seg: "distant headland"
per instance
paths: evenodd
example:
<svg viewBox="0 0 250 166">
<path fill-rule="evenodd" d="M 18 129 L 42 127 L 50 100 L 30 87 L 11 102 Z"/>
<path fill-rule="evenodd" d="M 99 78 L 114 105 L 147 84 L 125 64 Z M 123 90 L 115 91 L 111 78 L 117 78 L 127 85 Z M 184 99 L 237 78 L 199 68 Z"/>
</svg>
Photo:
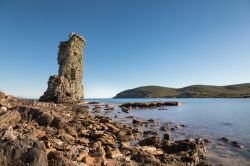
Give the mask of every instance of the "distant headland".
<svg viewBox="0 0 250 166">
<path fill-rule="evenodd" d="M 114 98 L 250 98 L 250 83 L 246 83 L 244 84 L 239 84 L 223 86 L 200 85 L 193 85 L 177 89 L 178 88 L 173 88 L 158 86 L 146 86 L 138 87 L 136 88 L 123 91 L 117 94 Z"/>
</svg>

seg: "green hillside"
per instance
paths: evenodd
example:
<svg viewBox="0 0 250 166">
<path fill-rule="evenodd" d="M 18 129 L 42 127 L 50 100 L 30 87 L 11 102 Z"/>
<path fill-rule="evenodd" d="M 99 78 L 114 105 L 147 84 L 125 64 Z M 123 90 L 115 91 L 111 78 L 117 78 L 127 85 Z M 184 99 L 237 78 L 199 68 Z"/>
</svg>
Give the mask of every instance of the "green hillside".
<svg viewBox="0 0 250 166">
<path fill-rule="evenodd" d="M 223 86 L 198 85 L 194 85 L 178 89 L 165 87 L 157 86 L 145 86 L 127 90 L 119 93 L 113 98 L 239 98 L 250 97 L 250 83 L 246 83 L 248 84 L 242 84 Z"/>
</svg>

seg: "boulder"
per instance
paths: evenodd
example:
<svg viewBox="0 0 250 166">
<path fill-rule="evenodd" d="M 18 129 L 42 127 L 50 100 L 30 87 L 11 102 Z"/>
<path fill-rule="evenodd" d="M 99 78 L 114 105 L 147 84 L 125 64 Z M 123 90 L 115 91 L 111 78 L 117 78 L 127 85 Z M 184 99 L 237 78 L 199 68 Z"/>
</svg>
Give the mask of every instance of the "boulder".
<svg viewBox="0 0 250 166">
<path fill-rule="evenodd" d="M 5 113 L 0 116 L 0 129 L 7 128 L 10 126 L 13 126 L 21 120 L 21 114 L 17 111 L 9 111 Z"/>
<path fill-rule="evenodd" d="M 22 134 L 20 133 L 19 133 L 13 130 L 13 126 L 10 126 L 4 133 L 4 134 L 1 138 L 1 140 L 5 140 L 12 141 L 16 139 L 17 139 L 18 136 Z"/>
<path fill-rule="evenodd" d="M 73 145 L 70 149 L 68 153 L 67 152 L 68 157 L 74 160 L 81 161 L 82 161 L 84 157 L 88 156 L 89 152 L 89 149 L 86 147 L 79 145 Z"/>
<path fill-rule="evenodd" d="M 48 166 L 78 166 L 74 164 L 60 152 L 56 151 L 52 151 L 50 152 L 49 152 L 47 156 L 48 160 Z"/>
<path fill-rule="evenodd" d="M 136 161 L 140 163 L 144 163 L 142 165 L 148 164 L 149 165 L 160 165 L 160 163 L 159 159 L 158 159 L 153 155 L 147 152 L 140 149 L 135 149 L 133 153 L 131 159 Z"/>
<path fill-rule="evenodd" d="M 143 140 L 139 141 L 139 143 L 138 144 L 142 146 L 153 146 L 158 148 L 161 147 L 161 140 L 158 134 L 157 136 L 153 136 L 148 138 L 146 138 Z"/>
<path fill-rule="evenodd" d="M 46 127 L 50 125 L 51 124 L 53 120 L 53 116 L 52 115 L 49 111 L 43 109 L 37 108 L 27 107 L 21 106 L 23 107 L 19 107 L 19 112 L 21 113 L 22 117 L 22 119 L 27 121 L 34 120 L 38 123 L 38 125 Z"/>
<path fill-rule="evenodd" d="M 101 134 L 99 138 L 96 140 L 100 141 L 103 145 L 108 145 L 112 147 L 116 147 L 116 137 L 110 133 L 103 133 L 105 134 Z"/>
<path fill-rule="evenodd" d="M 132 132 L 132 130 L 128 128 L 125 128 L 121 129 L 118 133 L 118 139 L 121 141 L 130 141 L 134 139 Z"/>
<path fill-rule="evenodd" d="M 204 140 L 201 138 L 197 139 L 187 139 L 179 141 L 174 142 L 176 143 L 168 144 L 164 144 L 162 147 L 162 148 L 166 153 L 171 154 L 179 154 L 182 162 L 196 164 L 200 162 L 200 160 L 205 158 L 205 151 Z"/>
<path fill-rule="evenodd" d="M 93 155 L 94 157 L 98 157 L 105 158 L 106 153 L 103 147 L 101 142 L 99 141 L 98 141 L 94 143 L 93 146 L 93 153 L 94 151 Z"/>
<path fill-rule="evenodd" d="M 120 150 L 117 148 L 113 148 L 109 146 L 106 146 L 105 150 L 106 152 L 106 157 L 111 159 L 118 158 L 123 156 L 123 154 L 121 154 Z"/>
<path fill-rule="evenodd" d="M 144 121 L 136 119 L 133 119 L 132 122 L 134 124 L 141 125 L 145 122 Z"/>
<path fill-rule="evenodd" d="M 38 141 L 29 142 L 28 140 L 16 140 L 14 141 L 0 142 L 0 161 L 1 165 L 12 165 L 35 166 L 47 166 L 48 164 L 46 151 L 43 143 Z"/>
<path fill-rule="evenodd" d="M 138 149 L 140 149 L 145 152 L 151 155 L 162 155 L 163 153 L 164 152 L 160 149 L 155 148 L 157 147 L 147 146 L 143 146 Z"/>
</svg>

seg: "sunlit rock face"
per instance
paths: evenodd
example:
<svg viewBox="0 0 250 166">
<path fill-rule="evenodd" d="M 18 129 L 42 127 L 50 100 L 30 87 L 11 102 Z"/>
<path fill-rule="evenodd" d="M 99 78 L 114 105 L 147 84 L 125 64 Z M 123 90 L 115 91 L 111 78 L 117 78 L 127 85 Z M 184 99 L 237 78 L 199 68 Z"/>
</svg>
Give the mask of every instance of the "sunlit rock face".
<svg viewBox="0 0 250 166">
<path fill-rule="evenodd" d="M 74 33 L 70 33 L 68 41 L 60 42 L 58 56 L 58 60 L 59 68 L 58 75 L 54 76 L 50 76 L 48 83 L 48 88 L 45 92 L 43 96 L 40 97 L 40 101 L 60 103 L 76 103 L 81 102 L 84 96 L 82 81 L 83 69 L 83 48 L 85 44 L 85 39 L 81 36 Z"/>
</svg>

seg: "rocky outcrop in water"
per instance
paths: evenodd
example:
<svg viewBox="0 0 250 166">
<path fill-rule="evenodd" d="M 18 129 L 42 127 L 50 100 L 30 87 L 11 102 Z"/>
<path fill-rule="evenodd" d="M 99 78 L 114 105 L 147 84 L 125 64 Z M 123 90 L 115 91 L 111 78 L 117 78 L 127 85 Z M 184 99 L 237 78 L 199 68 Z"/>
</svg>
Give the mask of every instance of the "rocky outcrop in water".
<svg viewBox="0 0 250 166">
<path fill-rule="evenodd" d="M 134 102 L 124 103 L 119 106 L 122 108 L 122 111 L 127 113 L 129 112 L 133 109 L 140 109 L 155 108 L 160 107 L 159 110 L 167 110 L 167 109 L 163 107 L 168 106 L 180 106 L 184 104 L 181 102 L 169 101 L 165 101 L 163 102 Z"/>
<path fill-rule="evenodd" d="M 182 102 L 170 101 L 161 101 L 157 102 L 157 101 L 155 102 L 134 102 L 124 103 L 120 105 L 120 107 L 131 108 L 154 108 L 158 107 L 171 106 L 180 106 L 184 104 Z"/>
<path fill-rule="evenodd" d="M 60 42 L 58 56 L 59 74 L 55 76 L 50 76 L 48 83 L 48 88 L 44 94 L 44 95 L 40 97 L 40 101 L 48 102 L 63 103 L 77 103 L 82 101 L 83 97 L 83 87 L 82 83 L 83 65 L 83 47 L 85 44 L 85 39 L 81 36 L 74 33 L 69 34 L 69 40 L 67 41 Z"/>
</svg>

